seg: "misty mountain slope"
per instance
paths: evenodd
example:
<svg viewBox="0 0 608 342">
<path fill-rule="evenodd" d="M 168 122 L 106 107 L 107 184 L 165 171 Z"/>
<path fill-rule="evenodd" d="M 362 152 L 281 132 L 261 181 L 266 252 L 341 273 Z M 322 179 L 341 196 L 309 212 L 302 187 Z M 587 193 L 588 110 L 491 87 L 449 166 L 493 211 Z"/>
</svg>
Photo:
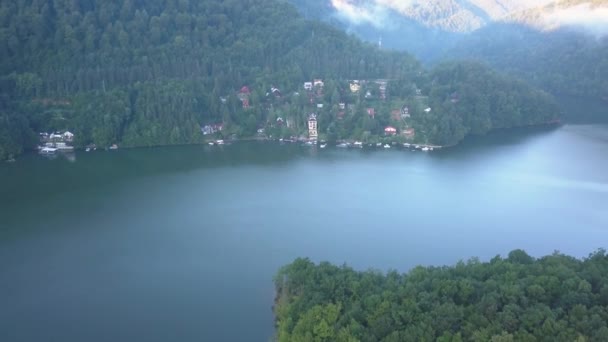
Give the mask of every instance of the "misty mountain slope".
<svg viewBox="0 0 608 342">
<path fill-rule="evenodd" d="M 514 24 L 494 24 L 477 31 L 464 39 L 443 57 L 447 59 L 475 59 L 484 61 L 498 70 L 516 75 L 555 94 L 608 101 L 608 38 L 599 38 L 577 30 L 563 29 L 547 32 L 538 31 L 532 28 Z"/>
<path fill-rule="evenodd" d="M 572 24 L 581 24 L 588 20 L 608 19 L 608 0 L 533 0 L 529 1 L 519 0 L 432 0 L 428 1 L 414 0 L 407 1 L 389 0 L 329 0 L 334 8 L 346 18 L 354 22 L 371 21 L 379 20 L 377 15 L 387 11 L 393 11 L 403 17 L 417 22 L 427 27 L 440 29 L 452 32 L 471 32 L 494 22 L 502 21 L 523 23 L 544 27 L 559 27 Z M 575 16 L 569 16 L 568 10 L 576 8 Z"/>
</svg>

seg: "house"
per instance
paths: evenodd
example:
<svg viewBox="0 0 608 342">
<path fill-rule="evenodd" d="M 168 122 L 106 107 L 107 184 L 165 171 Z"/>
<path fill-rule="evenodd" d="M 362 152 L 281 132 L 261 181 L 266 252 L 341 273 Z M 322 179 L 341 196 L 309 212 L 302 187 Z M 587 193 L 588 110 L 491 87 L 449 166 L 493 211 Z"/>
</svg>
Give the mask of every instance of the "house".
<svg viewBox="0 0 608 342">
<path fill-rule="evenodd" d="M 322 109 L 324 106 L 324 104 L 320 103 L 318 105 L 317 103 L 317 108 Z"/>
<path fill-rule="evenodd" d="M 415 136 L 415 130 L 412 128 L 407 128 L 403 130 L 402 133 L 407 139 L 413 139 Z"/>
<path fill-rule="evenodd" d="M 245 98 L 240 101 L 242 101 L 242 105 L 243 109 L 247 109 L 250 108 L 249 99 L 247 98 Z"/>
<path fill-rule="evenodd" d="M 315 115 L 314 113 L 309 115 L 308 122 L 308 127 L 309 139 L 313 140 L 317 140 L 318 136 L 318 131 L 316 113 Z"/>
<path fill-rule="evenodd" d="M 320 88 L 324 87 L 324 82 L 320 79 L 314 79 L 313 82 L 313 86 L 316 87 L 322 87 Z"/>
<path fill-rule="evenodd" d="M 282 117 L 278 117 L 276 120 L 277 125 L 282 126 L 284 123 L 284 121 Z"/>
<path fill-rule="evenodd" d="M 304 89 L 310 91 L 313 89 L 313 83 L 311 82 L 305 82 L 304 85 Z"/>
<path fill-rule="evenodd" d="M 375 109 L 373 108 L 367 108 L 367 111 L 368 115 L 372 117 L 373 118 L 375 118 Z"/>
<path fill-rule="evenodd" d="M 458 103 L 460 100 L 460 98 L 457 92 L 455 92 L 450 95 L 450 102 L 453 103 Z"/>
<path fill-rule="evenodd" d="M 422 90 L 417 88 L 416 87 L 415 92 L 417 96 L 421 96 L 422 95 L 421 91 Z"/>
<path fill-rule="evenodd" d="M 51 133 L 48 138 L 51 141 L 63 141 L 64 138 L 63 135 L 58 132 L 54 132 L 56 133 Z"/>
<path fill-rule="evenodd" d="M 410 108 L 405 105 L 401 108 L 401 116 L 403 119 L 411 117 L 410 116 L 409 109 Z"/>
<path fill-rule="evenodd" d="M 204 135 L 209 135 L 215 133 L 210 125 L 206 125 L 202 127 L 201 126 L 201 131 L 203 134 Z"/>
<path fill-rule="evenodd" d="M 241 100 L 243 109 L 246 109 L 250 107 L 249 102 L 249 96 L 251 93 L 250 89 L 246 86 L 243 86 L 240 90 L 237 96 Z"/>
<path fill-rule="evenodd" d="M 391 116 L 392 120 L 393 120 L 397 121 L 401 119 L 401 113 L 399 109 L 395 109 L 391 111 Z"/>
<path fill-rule="evenodd" d="M 339 108 L 340 110 L 344 110 L 346 106 L 346 104 L 344 103 L 339 103 Z"/>
<path fill-rule="evenodd" d="M 428 107 L 424 110 L 426 113 L 430 113 L 431 112 L 431 108 L 429 107 Z"/>
<path fill-rule="evenodd" d="M 74 134 L 68 131 L 67 131 L 63 133 L 63 138 L 64 140 L 69 142 L 73 141 L 74 135 Z"/>
<path fill-rule="evenodd" d="M 391 126 L 388 126 L 384 129 L 385 135 L 395 135 L 397 133 L 397 129 L 396 128 Z"/>
<path fill-rule="evenodd" d="M 371 91 L 368 90 L 365 95 L 365 98 L 368 99 L 372 97 Z"/>
<path fill-rule="evenodd" d="M 278 88 L 274 87 L 271 87 L 271 93 L 276 97 L 280 97 L 282 96 L 281 92 Z"/>
<path fill-rule="evenodd" d="M 209 124 L 211 125 L 206 125 L 202 127 L 201 126 L 201 131 L 203 134 L 204 135 L 210 135 L 223 130 L 223 124 Z"/>
<path fill-rule="evenodd" d="M 223 104 L 227 103 L 227 98 L 225 97 L 220 97 L 221 104 L 222 102 Z"/>
<path fill-rule="evenodd" d="M 350 89 L 352 93 L 356 93 L 360 91 L 361 87 L 359 83 L 359 81 L 355 80 L 351 83 L 350 84 Z"/>
</svg>

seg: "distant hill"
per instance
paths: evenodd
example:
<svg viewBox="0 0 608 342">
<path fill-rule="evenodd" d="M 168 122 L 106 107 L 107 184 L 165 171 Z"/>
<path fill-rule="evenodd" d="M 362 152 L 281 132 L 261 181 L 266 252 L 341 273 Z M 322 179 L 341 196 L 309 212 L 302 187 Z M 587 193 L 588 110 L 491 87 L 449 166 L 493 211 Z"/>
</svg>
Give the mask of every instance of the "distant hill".
<svg viewBox="0 0 608 342">
<path fill-rule="evenodd" d="M 512 24 L 494 24 L 479 30 L 466 37 L 444 55 L 445 59 L 476 59 L 487 63 L 497 69 L 520 77 L 554 94 L 599 100 L 608 102 L 608 37 L 599 38 L 579 30 L 565 28 L 548 32 L 540 31 L 530 27 Z M 608 112 L 604 115 L 608 117 Z"/>
</svg>

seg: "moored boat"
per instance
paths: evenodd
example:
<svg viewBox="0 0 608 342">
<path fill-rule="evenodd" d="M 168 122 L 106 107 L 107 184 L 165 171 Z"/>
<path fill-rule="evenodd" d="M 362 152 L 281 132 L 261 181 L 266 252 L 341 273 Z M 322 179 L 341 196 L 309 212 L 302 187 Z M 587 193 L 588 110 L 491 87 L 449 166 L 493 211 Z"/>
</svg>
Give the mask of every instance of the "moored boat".
<svg viewBox="0 0 608 342">
<path fill-rule="evenodd" d="M 46 147 L 46 146 L 40 149 L 40 151 L 41 154 L 55 154 L 57 152 L 57 148 L 53 147 Z"/>
</svg>

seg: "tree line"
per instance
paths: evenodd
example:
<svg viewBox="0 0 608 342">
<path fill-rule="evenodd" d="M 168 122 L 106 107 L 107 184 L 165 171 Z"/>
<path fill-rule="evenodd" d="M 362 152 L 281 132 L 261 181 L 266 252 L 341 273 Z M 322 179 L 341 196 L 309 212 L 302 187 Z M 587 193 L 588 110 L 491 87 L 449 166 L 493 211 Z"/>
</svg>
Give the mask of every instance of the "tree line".
<svg viewBox="0 0 608 342">
<path fill-rule="evenodd" d="M 324 262 L 316 264 L 307 259 L 298 259 L 282 268 L 275 277 L 276 291 L 275 313 L 278 341 L 443 341 L 604 341 L 608 340 L 608 256 L 604 250 L 598 250 L 582 260 L 558 253 L 536 259 L 521 250 L 514 250 L 505 258 L 497 256 L 484 263 L 475 258 L 447 267 L 416 267 L 407 273 L 369 271 L 359 272 L 345 265 L 337 266 Z"/>
</svg>

